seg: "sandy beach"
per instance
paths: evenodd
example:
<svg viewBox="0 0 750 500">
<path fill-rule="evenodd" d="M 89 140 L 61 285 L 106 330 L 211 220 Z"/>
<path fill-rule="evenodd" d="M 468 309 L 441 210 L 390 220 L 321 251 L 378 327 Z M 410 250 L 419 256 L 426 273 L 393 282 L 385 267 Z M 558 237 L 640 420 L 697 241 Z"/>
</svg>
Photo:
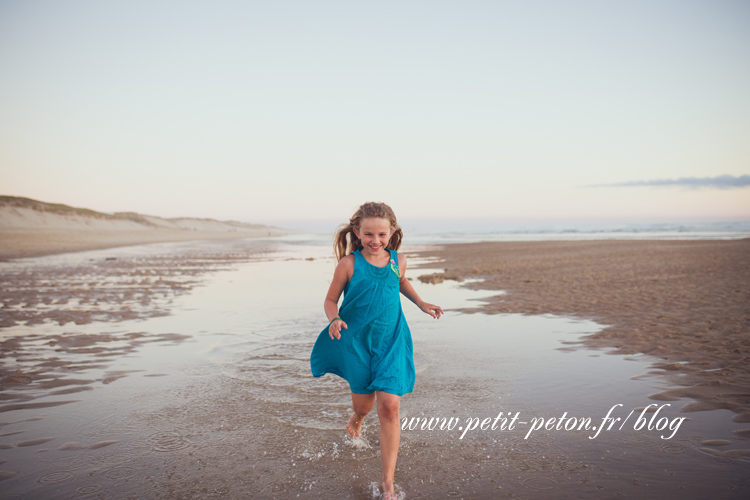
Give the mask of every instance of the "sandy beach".
<svg viewBox="0 0 750 500">
<path fill-rule="evenodd" d="M 334 376 L 313 379 L 308 356 L 323 319 L 320 303 L 335 265 L 329 247 L 269 238 L 285 231 L 268 226 L 202 219 L 167 219 L 130 213 L 112 214 L 6 197 L 0 205 L 0 479 L 5 490 L 22 498 L 375 498 L 380 457 L 377 418 L 366 420 L 363 447 L 342 435 L 351 402 L 346 383 Z M 473 418 L 515 414 L 527 428 L 535 419 L 598 418 L 621 405 L 623 414 L 657 415 L 675 425 L 692 416 L 667 439 L 655 429 L 632 428 L 592 435 L 595 430 L 517 429 L 434 432 L 414 427 L 403 431 L 396 484 L 412 498 L 462 497 L 471 498 L 600 498 L 602 494 L 657 499 L 678 485 L 682 498 L 741 498 L 750 488 L 750 428 L 750 284 L 750 239 L 677 241 L 554 241 L 458 244 L 403 249 L 412 265 L 408 275 L 421 295 L 445 306 L 447 315 L 437 323 L 408 304 L 405 311 L 413 331 L 418 384 L 402 401 L 401 414 L 406 419 L 455 416 L 468 426 Z"/>
<path fill-rule="evenodd" d="M 550 314 L 591 319 L 608 327 L 586 338 L 585 346 L 614 347 L 618 353 L 645 353 L 664 359 L 657 365 L 677 388 L 651 395 L 654 400 L 671 401 L 687 398 L 697 399 L 681 407 L 685 411 L 727 409 L 735 413 L 735 422 L 750 422 L 750 239 L 725 241 L 622 241 L 502 242 L 450 245 L 426 254 L 443 260 L 444 272 L 421 277 L 426 282 L 480 278 L 482 282 L 466 285 L 474 289 L 503 290 L 507 293 L 490 298 L 481 310 L 488 313 Z"/>
</svg>

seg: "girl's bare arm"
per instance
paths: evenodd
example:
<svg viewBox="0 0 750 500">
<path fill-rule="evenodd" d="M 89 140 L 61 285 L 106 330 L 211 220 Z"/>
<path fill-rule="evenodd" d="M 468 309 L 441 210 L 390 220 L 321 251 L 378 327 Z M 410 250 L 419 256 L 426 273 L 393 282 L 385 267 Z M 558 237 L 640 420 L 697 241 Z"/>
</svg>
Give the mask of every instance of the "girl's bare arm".
<svg viewBox="0 0 750 500">
<path fill-rule="evenodd" d="M 346 285 L 351 278 L 353 271 L 354 258 L 351 254 L 340 260 L 334 272 L 334 275 L 324 302 L 324 311 L 330 323 L 329 328 L 329 334 L 331 338 L 340 339 L 340 330 L 349 328 L 343 319 L 335 320 L 338 316 L 338 301 Z"/>
<path fill-rule="evenodd" d="M 422 300 L 411 284 L 406 278 L 405 275 L 407 263 L 406 262 L 406 257 L 399 255 L 399 260 L 400 282 L 399 284 L 401 293 L 403 294 L 418 307 L 424 312 L 430 315 L 434 318 L 439 319 L 444 313 L 441 307 L 433 304 L 428 303 Z"/>
</svg>

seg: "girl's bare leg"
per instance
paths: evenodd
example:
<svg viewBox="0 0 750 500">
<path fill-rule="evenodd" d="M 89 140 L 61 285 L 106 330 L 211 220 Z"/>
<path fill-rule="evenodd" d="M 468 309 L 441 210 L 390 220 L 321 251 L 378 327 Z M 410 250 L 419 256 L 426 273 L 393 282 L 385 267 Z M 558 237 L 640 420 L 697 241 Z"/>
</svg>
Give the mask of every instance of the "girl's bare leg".
<svg viewBox="0 0 750 500">
<path fill-rule="evenodd" d="M 367 394 L 362 394 L 352 393 L 352 403 L 353 413 L 348 422 L 346 428 L 349 434 L 353 438 L 359 438 L 360 433 L 364 417 L 372 410 L 375 402 L 375 393 Z"/>
<path fill-rule="evenodd" d="M 394 495 L 394 482 L 395 470 L 400 440 L 400 423 L 399 419 L 400 397 L 389 393 L 377 391 L 377 410 L 380 421 L 380 444 L 383 470 L 381 482 L 383 494 Z"/>
</svg>

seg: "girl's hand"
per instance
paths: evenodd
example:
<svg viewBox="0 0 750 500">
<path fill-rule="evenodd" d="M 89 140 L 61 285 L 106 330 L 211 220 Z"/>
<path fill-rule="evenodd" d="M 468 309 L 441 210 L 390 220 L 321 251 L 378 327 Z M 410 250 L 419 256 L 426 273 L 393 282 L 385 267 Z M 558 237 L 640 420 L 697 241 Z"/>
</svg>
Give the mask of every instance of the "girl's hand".
<svg viewBox="0 0 750 500">
<path fill-rule="evenodd" d="M 424 302 L 422 302 L 419 306 L 422 311 L 432 316 L 433 318 L 438 319 L 445 313 L 440 306 L 435 305 Z"/>
<path fill-rule="evenodd" d="M 329 335 L 331 339 L 340 339 L 341 335 L 340 332 L 342 328 L 349 329 L 347 325 L 343 320 L 339 319 L 335 319 L 329 326 Z"/>
</svg>

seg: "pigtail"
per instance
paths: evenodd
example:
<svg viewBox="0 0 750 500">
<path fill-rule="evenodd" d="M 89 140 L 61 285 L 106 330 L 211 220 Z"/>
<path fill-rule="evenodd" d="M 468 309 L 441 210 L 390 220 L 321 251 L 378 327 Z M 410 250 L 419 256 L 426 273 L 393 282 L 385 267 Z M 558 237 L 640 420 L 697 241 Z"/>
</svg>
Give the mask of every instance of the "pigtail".
<svg viewBox="0 0 750 500">
<path fill-rule="evenodd" d="M 361 240 L 357 237 L 352 228 L 352 230 L 349 237 L 350 239 L 350 245 L 348 249 L 347 254 L 350 254 L 354 252 L 362 246 Z"/>
<path fill-rule="evenodd" d="M 356 236 L 353 230 L 353 225 L 350 223 L 339 226 L 334 239 L 334 253 L 337 261 L 339 261 L 345 256 L 355 251 L 361 245 L 361 241 Z"/>
<path fill-rule="evenodd" d="M 403 233 L 400 227 L 397 227 L 390 239 L 387 248 L 396 251 L 400 248 L 403 237 Z"/>
</svg>

